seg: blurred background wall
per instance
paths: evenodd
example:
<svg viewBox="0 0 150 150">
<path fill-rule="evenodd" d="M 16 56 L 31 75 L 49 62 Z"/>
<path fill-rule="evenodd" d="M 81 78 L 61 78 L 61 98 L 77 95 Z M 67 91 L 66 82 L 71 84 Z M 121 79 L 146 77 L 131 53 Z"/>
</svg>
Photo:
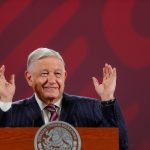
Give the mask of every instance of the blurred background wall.
<svg viewBox="0 0 150 150">
<path fill-rule="evenodd" d="M 91 77 L 96 76 L 101 82 L 102 76 L 102 68 L 106 62 L 117 68 L 117 83 L 116 96 L 120 104 L 124 114 L 129 134 L 129 140 L 130 150 L 150 150 L 150 116 L 149 112 L 150 106 L 150 8 L 150 0 L 0 0 L 0 65 L 4 64 L 6 67 L 6 75 L 8 80 L 13 72 L 16 76 L 16 84 L 17 88 L 14 100 L 31 96 L 32 91 L 28 86 L 24 78 L 24 72 L 26 68 L 26 59 L 28 54 L 33 50 L 40 47 L 47 47 L 59 51 L 65 59 L 68 76 L 65 91 L 74 94 L 88 96 L 97 98 L 93 85 Z"/>
</svg>

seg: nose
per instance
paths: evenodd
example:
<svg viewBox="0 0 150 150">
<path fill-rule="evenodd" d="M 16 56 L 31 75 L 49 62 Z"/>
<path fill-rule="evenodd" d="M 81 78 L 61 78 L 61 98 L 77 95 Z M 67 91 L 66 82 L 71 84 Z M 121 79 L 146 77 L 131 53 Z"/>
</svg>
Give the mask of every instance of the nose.
<svg viewBox="0 0 150 150">
<path fill-rule="evenodd" d="M 55 78 L 54 74 L 49 74 L 47 77 L 47 81 L 52 84 L 56 82 L 56 76 Z"/>
</svg>

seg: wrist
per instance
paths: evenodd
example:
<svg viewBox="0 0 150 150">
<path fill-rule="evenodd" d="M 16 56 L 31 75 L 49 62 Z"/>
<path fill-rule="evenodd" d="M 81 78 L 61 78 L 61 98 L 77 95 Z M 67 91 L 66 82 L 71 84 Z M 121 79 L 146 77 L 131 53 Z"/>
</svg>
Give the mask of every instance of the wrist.
<svg viewBox="0 0 150 150">
<path fill-rule="evenodd" d="M 13 97 L 10 97 L 0 96 L 0 101 L 3 102 L 12 102 Z"/>
<path fill-rule="evenodd" d="M 114 95 L 102 95 L 101 97 L 101 101 L 107 101 L 115 99 Z"/>
</svg>

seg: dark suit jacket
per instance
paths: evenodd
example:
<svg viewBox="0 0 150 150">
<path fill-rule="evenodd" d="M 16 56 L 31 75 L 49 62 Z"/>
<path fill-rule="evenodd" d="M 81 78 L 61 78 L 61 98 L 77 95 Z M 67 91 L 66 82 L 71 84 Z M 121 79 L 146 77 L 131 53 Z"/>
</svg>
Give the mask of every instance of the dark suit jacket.
<svg viewBox="0 0 150 150">
<path fill-rule="evenodd" d="M 112 104 L 108 106 L 103 105 L 99 100 L 94 99 L 85 97 L 73 96 L 68 94 L 64 94 L 63 97 L 62 102 L 62 106 L 59 120 L 67 122 L 75 127 L 118 127 L 119 129 L 120 145 L 120 150 L 126 150 L 128 146 L 127 133 L 127 131 L 125 125 L 124 120 L 119 107 L 117 101 L 116 101 Z M 34 96 L 30 97 L 30 98 L 18 101 L 12 104 L 12 107 L 6 112 L 2 112 L 4 111 L 0 110 L 0 126 L 3 127 L 39 127 L 43 125 L 44 121 L 42 116 L 41 111 L 36 101 Z"/>
</svg>

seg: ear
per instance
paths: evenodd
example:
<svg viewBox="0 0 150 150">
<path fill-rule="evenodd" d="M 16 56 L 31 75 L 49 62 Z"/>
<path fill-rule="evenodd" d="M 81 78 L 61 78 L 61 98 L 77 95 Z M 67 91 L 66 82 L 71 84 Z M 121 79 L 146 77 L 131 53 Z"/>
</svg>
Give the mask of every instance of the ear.
<svg viewBox="0 0 150 150">
<path fill-rule="evenodd" d="M 67 71 L 65 69 L 65 81 L 67 77 Z"/>
<path fill-rule="evenodd" d="M 33 81 L 32 83 L 32 77 L 30 72 L 26 71 L 25 72 L 25 78 L 28 83 L 29 86 L 32 86 Z"/>
</svg>

